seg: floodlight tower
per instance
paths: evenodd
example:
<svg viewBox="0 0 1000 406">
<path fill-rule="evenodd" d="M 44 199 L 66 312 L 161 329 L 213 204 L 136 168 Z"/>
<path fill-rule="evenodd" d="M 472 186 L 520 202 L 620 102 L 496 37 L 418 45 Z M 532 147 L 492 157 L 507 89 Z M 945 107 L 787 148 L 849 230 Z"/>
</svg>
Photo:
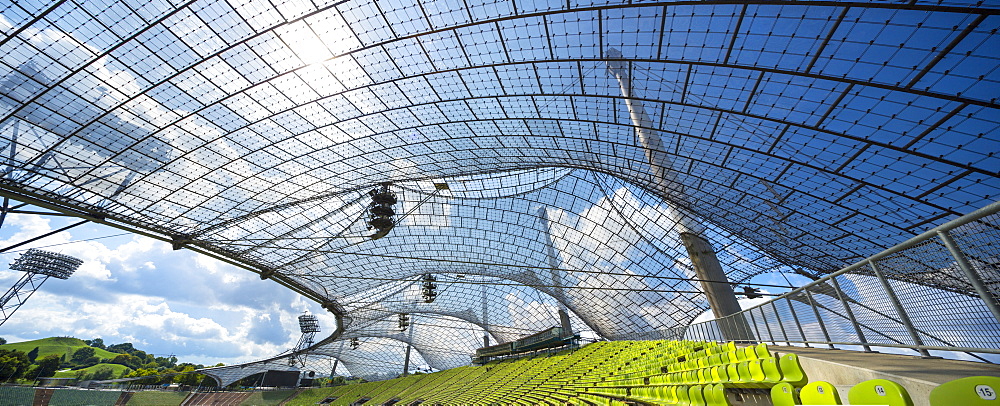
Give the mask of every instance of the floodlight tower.
<svg viewBox="0 0 1000 406">
<path fill-rule="evenodd" d="M 658 132 L 648 115 L 641 100 L 635 97 L 631 79 L 631 63 L 623 60 L 623 55 L 618 49 L 610 48 L 606 51 L 608 71 L 617 79 L 623 97 L 627 106 L 631 120 L 652 172 L 653 179 L 659 191 L 665 194 L 672 190 L 683 196 L 686 186 L 678 178 Z M 670 211 L 671 217 L 675 220 L 682 242 L 690 257 L 697 279 L 701 280 L 702 286 L 714 315 L 719 318 L 738 313 L 741 309 L 734 292 L 711 244 L 704 235 L 705 227 L 691 216 L 671 204 Z M 725 340 L 751 340 L 749 326 L 741 316 L 736 316 L 732 325 L 720 326 Z"/>
<path fill-rule="evenodd" d="M 38 290 L 49 277 L 55 277 L 61 279 L 68 279 L 82 263 L 83 261 L 77 258 L 66 255 L 32 248 L 25 252 L 10 265 L 11 270 L 26 272 L 0 299 L 0 325 L 6 322 L 20 306 L 24 304 L 33 293 Z"/>
<path fill-rule="evenodd" d="M 314 337 L 316 333 L 320 332 L 319 322 L 316 316 L 306 313 L 298 317 L 300 328 L 302 335 L 295 348 L 296 352 L 310 347 L 314 342 Z"/>
</svg>

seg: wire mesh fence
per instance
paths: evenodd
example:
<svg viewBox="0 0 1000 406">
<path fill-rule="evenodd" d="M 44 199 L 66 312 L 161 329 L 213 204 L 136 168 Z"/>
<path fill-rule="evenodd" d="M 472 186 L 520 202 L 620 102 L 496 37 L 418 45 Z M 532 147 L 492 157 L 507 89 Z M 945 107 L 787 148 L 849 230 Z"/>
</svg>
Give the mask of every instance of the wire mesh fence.
<svg viewBox="0 0 1000 406">
<path fill-rule="evenodd" d="M 988 354 L 1000 354 L 1000 214 L 1000 201 L 982 209 L 940 226 L 869 258 L 741 312 L 718 319 L 692 324 L 682 335 L 687 339 L 740 341 L 867 350 L 873 347 L 911 349 L 923 356 L 946 355 L 961 358 L 998 362 L 998 357 Z"/>
</svg>

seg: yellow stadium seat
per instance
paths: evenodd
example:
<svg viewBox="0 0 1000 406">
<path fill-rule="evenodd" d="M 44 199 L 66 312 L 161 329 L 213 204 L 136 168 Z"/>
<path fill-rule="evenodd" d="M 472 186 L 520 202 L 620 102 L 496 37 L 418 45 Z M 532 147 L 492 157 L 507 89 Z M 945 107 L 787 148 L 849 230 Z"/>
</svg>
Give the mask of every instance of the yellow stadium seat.
<svg viewBox="0 0 1000 406">
<path fill-rule="evenodd" d="M 706 406 L 705 399 L 703 391 L 703 387 L 699 385 L 695 385 L 690 387 L 689 391 L 689 396 L 690 406 Z"/>
<path fill-rule="evenodd" d="M 730 402 L 729 402 L 725 392 L 725 386 L 722 384 L 714 384 L 716 385 L 711 385 L 704 390 L 706 396 L 706 402 L 708 406 L 731 406 Z"/>
<path fill-rule="evenodd" d="M 777 384 L 771 388 L 771 399 L 774 406 L 794 406 L 799 404 L 796 394 L 794 386 L 786 382 L 782 382 Z"/>
<path fill-rule="evenodd" d="M 874 379 L 866 381 L 860 383 L 851 388 L 848 394 L 848 399 L 851 405 L 877 405 L 900 406 L 914 406 L 906 389 L 897 383 L 889 380 L 881 379 Z"/>
<path fill-rule="evenodd" d="M 806 374 L 802 369 L 796 354 L 789 353 L 781 356 L 778 363 L 780 371 L 782 375 L 782 381 L 787 382 L 797 387 L 804 385 L 808 380 Z"/>
<path fill-rule="evenodd" d="M 974 376 L 950 381 L 940 385 L 932 390 L 929 398 L 931 406 L 948 406 L 952 405 L 971 406 L 1000 406 L 1000 377 L 986 376 Z"/>
<path fill-rule="evenodd" d="M 776 383 L 781 382 L 782 376 L 777 361 L 773 358 L 765 358 L 760 360 L 760 362 L 764 376 L 763 382 L 768 384 L 772 384 Z"/>
<path fill-rule="evenodd" d="M 842 405 L 838 390 L 830 383 L 822 381 L 816 381 L 808 384 L 803 387 L 799 395 L 803 405 Z"/>
</svg>

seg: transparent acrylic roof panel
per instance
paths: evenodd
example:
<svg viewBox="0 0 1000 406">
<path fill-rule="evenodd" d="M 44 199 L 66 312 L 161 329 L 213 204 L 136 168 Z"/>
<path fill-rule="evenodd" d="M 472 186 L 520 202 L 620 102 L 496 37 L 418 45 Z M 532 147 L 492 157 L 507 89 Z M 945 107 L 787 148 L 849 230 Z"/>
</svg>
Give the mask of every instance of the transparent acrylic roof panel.
<svg viewBox="0 0 1000 406">
<path fill-rule="evenodd" d="M 535 286 L 552 301 L 566 303 L 590 327 L 629 322 L 635 332 L 684 324 L 706 305 L 694 285 L 686 282 L 678 242 L 649 236 L 669 234 L 674 226 L 657 211 L 678 206 L 704 222 L 734 282 L 785 266 L 822 274 L 872 254 L 932 226 L 997 200 L 1000 139 L 997 110 L 1000 6 L 972 1 L 858 2 L 679 2 L 395 1 L 288 2 L 232 1 L 17 2 L 0 6 L 0 136 L 5 166 L 4 187 L 170 236 L 184 237 L 256 270 L 275 269 L 317 296 L 349 303 L 388 279 L 408 281 L 427 271 L 479 275 Z M 642 101 L 683 190 L 657 187 L 616 81 L 605 64 L 611 47 L 621 51 L 634 99 Z M 368 190 L 387 181 L 412 213 L 387 238 L 353 246 L 338 233 L 352 231 Z M 619 301 L 638 305 L 640 315 L 588 311 Z M 555 284 L 550 271 L 533 267 L 566 269 Z M 601 289 L 624 282 L 629 294 Z M 450 190 L 434 192 L 435 181 L 450 182 Z M 612 275 L 586 274 L 590 266 Z M 622 229 L 640 231 L 616 240 Z"/>
</svg>

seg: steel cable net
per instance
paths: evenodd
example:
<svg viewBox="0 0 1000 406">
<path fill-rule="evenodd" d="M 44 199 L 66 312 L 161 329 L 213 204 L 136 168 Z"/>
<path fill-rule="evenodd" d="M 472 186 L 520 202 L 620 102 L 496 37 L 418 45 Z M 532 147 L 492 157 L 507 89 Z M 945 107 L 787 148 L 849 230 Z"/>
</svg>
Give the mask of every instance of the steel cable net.
<svg viewBox="0 0 1000 406">
<path fill-rule="evenodd" d="M 682 326 L 707 307 L 696 283 L 666 278 L 692 276 L 666 210 L 676 210 L 700 221 L 733 282 L 785 265 L 823 275 L 997 199 L 998 104 L 1000 6 L 977 2 L 768 2 L 737 4 L 722 2 L 636 4 L 517 1 L 232 2 L 207 0 L 174 3 L 122 1 L 8 3 L 0 6 L 0 138 L 4 191 L 164 235 L 292 282 L 302 292 L 346 306 L 388 281 L 411 281 L 423 274 L 474 275 L 508 281 L 488 294 L 491 312 L 529 285 L 549 302 L 566 304 L 581 322 L 609 338 L 631 336 Z M 386 182 L 397 196 L 396 225 L 383 239 L 365 241 L 369 191 Z M 956 292 L 967 287 L 928 272 L 886 271 L 894 278 Z M 659 138 L 655 155 L 646 150 L 629 110 L 638 101 L 649 116 L 638 124 Z M 606 70 L 612 48 L 621 52 L 619 79 Z M 455 301 L 466 288 L 470 304 L 477 286 L 455 283 Z M 452 318 L 462 310 L 457 303 L 441 314 Z M 996 264 L 994 253 L 976 263 Z"/>
</svg>

